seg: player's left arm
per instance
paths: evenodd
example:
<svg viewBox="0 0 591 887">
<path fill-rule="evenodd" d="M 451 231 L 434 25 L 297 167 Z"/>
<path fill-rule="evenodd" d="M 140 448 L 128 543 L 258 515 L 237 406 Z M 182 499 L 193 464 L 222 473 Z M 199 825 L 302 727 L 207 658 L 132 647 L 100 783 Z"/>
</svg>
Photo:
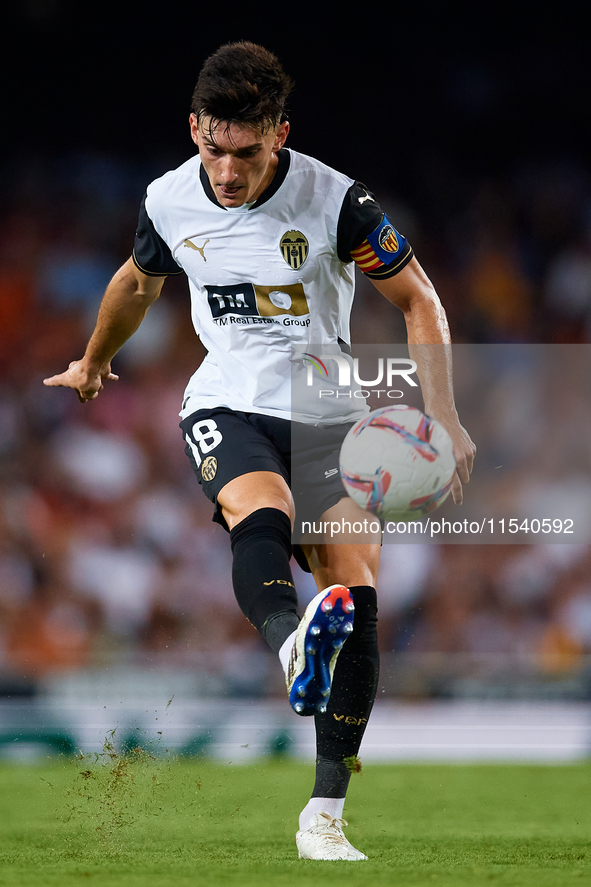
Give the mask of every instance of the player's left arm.
<svg viewBox="0 0 591 887">
<path fill-rule="evenodd" d="M 460 423 L 454 399 L 451 337 L 445 311 L 434 286 L 414 256 L 404 267 L 393 276 L 380 279 L 371 278 L 373 284 L 382 295 L 403 312 L 406 324 L 409 354 L 416 363 L 422 390 L 426 414 L 441 422 L 448 431 L 452 439 L 457 468 L 452 489 L 453 502 L 459 506 L 463 500 L 462 485 L 469 482 L 475 456 L 476 448 L 467 431 Z"/>
</svg>

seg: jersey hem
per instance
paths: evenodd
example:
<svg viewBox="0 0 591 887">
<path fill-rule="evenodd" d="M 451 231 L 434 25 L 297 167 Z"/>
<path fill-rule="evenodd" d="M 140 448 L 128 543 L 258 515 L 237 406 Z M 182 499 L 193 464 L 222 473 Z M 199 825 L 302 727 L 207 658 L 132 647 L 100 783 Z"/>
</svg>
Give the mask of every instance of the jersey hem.
<svg viewBox="0 0 591 887">
<path fill-rule="evenodd" d="M 216 403 L 208 402 L 197 405 L 190 405 L 183 409 L 178 414 L 182 422 L 202 410 L 226 410 L 237 413 L 257 414 L 282 419 L 304 425 L 314 425 L 335 426 L 353 423 L 366 414 L 368 410 L 360 408 L 354 414 L 338 417 L 333 417 L 334 421 L 329 422 L 325 420 L 310 416 L 305 419 L 301 417 L 295 417 L 291 411 L 247 406 L 243 404 L 232 406 L 226 403 Z"/>
</svg>

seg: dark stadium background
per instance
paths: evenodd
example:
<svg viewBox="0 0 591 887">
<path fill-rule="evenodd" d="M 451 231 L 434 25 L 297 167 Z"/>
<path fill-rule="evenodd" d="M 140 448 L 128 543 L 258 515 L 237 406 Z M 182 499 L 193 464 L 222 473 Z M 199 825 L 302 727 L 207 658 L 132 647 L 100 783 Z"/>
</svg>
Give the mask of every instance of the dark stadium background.
<svg viewBox="0 0 591 887">
<path fill-rule="evenodd" d="M 231 601 L 228 542 L 209 522 L 208 506 L 190 475 L 176 430 L 176 413 L 184 385 L 201 354 L 189 328 L 185 284 L 167 282 L 159 324 L 117 359 L 122 379 L 93 404 L 80 407 L 72 393 L 43 390 L 41 380 L 81 354 L 104 284 L 130 253 L 139 202 L 148 181 L 190 156 L 187 114 L 194 81 L 203 58 L 225 41 L 251 38 L 276 52 L 297 84 L 290 105 L 290 144 L 367 183 L 409 237 L 443 298 L 456 342 L 582 344 L 591 342 L 591 130 L 589 118 L 590 59 L 578 4 L 432 4 L 428 3 L 356 5 L 346 11 L 307 4 L 205 7 L 157 3 L 97 4 L 90 9 L 60 0 L 23 0 L 4 11 L 3 120 L 0 215 L 0 684 L 7 699 L 48 690 L 60 676 L 98 669 L 176 669 L 202 676 L 200 691 L 243 697 L 281 694 L 280 675 Z M 382 651 L 398 663 L 395 678 L 385 669 L 384 688 L 389 697 L 420 699 L 470 693 L 585 700 L 587 656 L 591 650 L 591 555 L 588 546 L 441 546 L 395 553 L 382 585 Z M 402 336 L 401 324 L 361 281 L 354 323 L 359 342 L 396 341 Z M 111 454 L 94 487 L 90 480 L 103 454 Z M 312 591 L 298 572 L 304 596 Z"/>
</svg>

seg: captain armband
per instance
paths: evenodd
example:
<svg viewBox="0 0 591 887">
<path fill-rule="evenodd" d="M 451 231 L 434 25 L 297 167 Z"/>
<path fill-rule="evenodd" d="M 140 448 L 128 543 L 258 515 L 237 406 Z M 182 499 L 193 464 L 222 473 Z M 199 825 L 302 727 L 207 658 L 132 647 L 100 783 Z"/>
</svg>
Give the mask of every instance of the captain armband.
<svg viewBox="0 0 591 887">
<path fill-rule="evenodd" d="M 385 279 L 395 275 L 405 267 L 413 256 L 412 248 L 405 237 L 394 228 L 384 213 L 379 224 L 358 247 L 351 251 L 351 257 L 363 273 L 367 276 L 374 279 Z"/>
</svg>

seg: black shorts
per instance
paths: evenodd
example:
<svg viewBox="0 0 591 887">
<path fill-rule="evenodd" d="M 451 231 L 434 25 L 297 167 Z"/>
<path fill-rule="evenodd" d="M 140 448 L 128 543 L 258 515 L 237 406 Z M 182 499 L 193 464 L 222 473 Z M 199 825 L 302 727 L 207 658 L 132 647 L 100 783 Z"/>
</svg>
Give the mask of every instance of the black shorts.
<svg viewBox="0 0 591 887">
<path fill-rule="evenodd" d="M 282 476 L 288 484 L 294 498 L 296 513 L 296 529 L 304 521 L 318 520 L 324 512 L 347 495 L 340 477 L 339 458 L 341 444 L 352 423 L 327 426 L 311 426 L 261 414 L 234 411 L 224 407 L 200 410 L 180 422 L 186 445 L 186 451 L 196 476 L 205 493 L 215 506 L 213 520 L 228 528 L 217 502 L 218 493 L 227 483 L 235 478 L 254 471 L 272 471 Z"/>
</svg>

